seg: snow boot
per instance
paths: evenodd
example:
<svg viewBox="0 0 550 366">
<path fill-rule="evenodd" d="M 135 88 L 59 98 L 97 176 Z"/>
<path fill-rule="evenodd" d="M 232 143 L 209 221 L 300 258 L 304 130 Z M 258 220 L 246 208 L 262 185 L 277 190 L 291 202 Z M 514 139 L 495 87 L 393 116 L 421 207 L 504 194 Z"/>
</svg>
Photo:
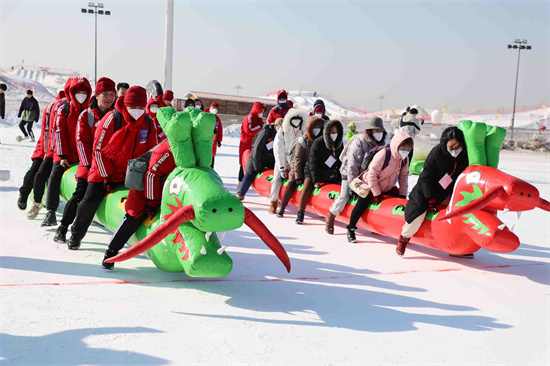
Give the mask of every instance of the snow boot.
<svg viewBox="0 0 550 366">
<path fill-rule="evenodd" d="M 23 196 L 24 195 L 20 194 L 17 202 L 18 208 L 21 210 L 26 210 L 27 206 L 27 197 L 23 197 Z"/>
<path fill-rule="evenodd" d="M 405 238 L 402 236 L 400 236 L 397 243 L 396 252 L 399 256 L 403 256 L 410 239 L 409 238 Z"/>
<path fill-rule="evenodd" d="M 57 226 L 56 213 L 54 210 L 48 210 L 44 219 L 41 225 L 41 227 L 53 226 Z"/>
<path fill-rule="evenodd" d="M 240 201 L 243 201 L 245 197 L 244 195 L 239 192 L 236 193 L 236 194 Z"/>
<path fill-rule="evenodd" d="M 285 209 L 286 208 L 282 207 L 277 211 L 277 215 L 275 215 L 279 218 L 283 218 L 285 213 Z"/>
<path fill-rule="evenodd" d="M 352 229 L 349 229 L 348 227 L 347 234 L 347 238 L 349 243 L 356 243 L 357 241 L 355 233 L 356 228 Z"/>
<path fill-rule="evenodd" d="M 114 267 L 115 263 L 108 263 L 104 261 L 115 256 L 119 253 L 118 252 L 110 249 L 107 249 L 106 251 L 101 265 L 103 269 L 112 270 Z"/>
<path fill-rule="evenodd" d="M 54 238 L 54 242 L 61 243 L 65 243 L 66 241 L 66 234 L 68 230 L 68 229 L 66 226 L 62 225 L 60 225 L 56 231 Z"/>
<path fill-rule="evenodd" d="M 81 239 L 80 239 L 74 236 L 76 235 L 72 235 L 67 243 L 67 245 L 69 250 L 77 250 L 80 248 L 81 244 Z"/>
<path fill-rule="evenodd" d="M 449 256 L 454 257 L 461 258 L 465 258 L 470 259 L 474 258 L 474 254 L 472 253 L 468 254 L 461 254 L 463 255 L 457 254 L 449 254 Z"/>
<path fill-rule="evenodd" d="M 298 211 L 296 220 L 295 221 L 296 224 L 302 224 L 304 220 L 304 212 L 302 211 Z"/>
<path fill-rule="evenodd" d="M 38 215 L 39 211 L 43 208 L 43 204 L 41 203 L 33 202 L 32 206 L 28 213 L 27 214 L 27 219 L 32 220 L 34 220 Z"/>
<path fill-rule="evenodd" d="M 270 207 L 268 213 L 275 214 L 277 210 L 278 202 L 279 201 L 270 201 Z"/>
<path fill-rule="evenodd" d="M 334 232 L 334 221 L 336 216 L 329 212 L 329 213 L 325 219 L 325 230 L 328 234 L 332 235 Z"/>
</svg>

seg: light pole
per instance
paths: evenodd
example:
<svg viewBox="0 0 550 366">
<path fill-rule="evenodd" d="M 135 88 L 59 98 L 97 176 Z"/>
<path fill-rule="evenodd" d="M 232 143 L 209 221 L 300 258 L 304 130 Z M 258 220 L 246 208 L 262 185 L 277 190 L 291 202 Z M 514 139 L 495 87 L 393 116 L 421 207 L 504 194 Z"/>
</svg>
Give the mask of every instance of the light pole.
<svg viewBox="0 0 550 366">
<path fill-rule="evenodd" d="M 382 104 L 383 100 L 387 99 L 382 95 L 381 95 L 377 98 L 380 99 L 380 111 L 382 111 Z"/>
<path fill-rule="evenodd" d="M 88 5 L 89 9 L 82 8 L 80 12 L 90 14 L 95 14 L 95 62 L 94 67 L 95 71 L 94 76 L 94 84 L 98 83 L 97 82 L 97 15 L 111 15 L 111 11 L 103 10 L 104 6 L 102 3 L 98 3 L 97 5 L 92 2 L 89 2 Z M 100 9 L 102 10 L 97 10 Z"/>
<path fill-rule="evenodd" d="M 239 97 L 239 91 L 242 89 L 244 89 L 239 85 L 235 86 L 234 89 L 236 89 L 238 94 Z"/>
<path fill-rule="evenodd" d="M 165 29 L 165 61 L 164 84 L 164 90 L 172 90 L 172 73 L 173 51 L 173 34 L 174 4 L 174 0 L 166 0 L 166 6 Z"/>
<path fill-rule="evenodd" d="M 527 46 L 527 39 L 520 40 L 519 38 L 514 41 L 515 45 L 508 44 L 508 49 L 518 49 L 518 58 L 516 74 L 515 91 L 514 96 L 513 113 L 512 117 L 511 134 L 511 141 L 514 142 L 514 129 L 515 113 L 516 105 L 517 89 L 519 69 L 520 57 L 521 50 L 525 49 L 526 50 L 531 50 L 532 48 L 531 46 Z"/>
</svg>

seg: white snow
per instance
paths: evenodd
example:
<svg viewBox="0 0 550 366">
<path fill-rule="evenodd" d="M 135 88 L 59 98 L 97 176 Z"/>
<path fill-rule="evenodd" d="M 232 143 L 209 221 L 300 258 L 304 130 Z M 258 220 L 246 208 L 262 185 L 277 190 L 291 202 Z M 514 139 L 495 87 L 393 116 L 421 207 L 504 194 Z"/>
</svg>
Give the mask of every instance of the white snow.
<svg viewBox="0 0 550 366">
<path fill-rule="evenodd" d="M 395 255 L 395 240 L 361 231 L 356 245 L 347 244 L 344 225 L 338 223 L 334 236 L 325 235 L 323 218 L 307 214 L 304 226 L 295 225 L 293 207 L 283 220 L 267 214 L 268 200 L 250 190 L 245 202 L 283 243 L 291 258 L 292 272 L 288 275 L 282 265 L 257 236 L 245 227 L 227 233 L 223 243 L 234 262 L 234 269 L 225 279 L 190 279 L 182 273 L 167 273 L 159 270 L 144 256 L 117 264 L 114 271 L 102 271 L 100 263 L 111 234 L 98 225 L 93 224 L 80 250 L 72 251 L 52 240 L 55 229 L 40 228 L 43 211 L 35 221 L 28 221 L 15 203 L 34 145 L 29 142 L 16 143 L 15 138 L 19 133 L 16 125 L 0 128 L 0 170 L 11 170 L 11 180 L 0 183 L 0 271 L 1 302 L 0 359 L 3 364 L 429 364 L 549 364 L 550 253 L 549 244 L 550 214 L 539 209 L 524 213 L 520 220 L 512 213 L 504 214 L 505 222 L 512 223 L 523 244 L 514 253 L 502 254 L 480 250 L 472 260 L 451 258 L 443 253 L 412 245 L 402 259 Z M 550 156 L 541 153 L 502 151 L 501 169 L 533 183 L 545 198 L 550 199 Z M 238 137 L 226 137 L 216 159 L 216 168 L 229 190 L 236 190 Z"/>
</svg>

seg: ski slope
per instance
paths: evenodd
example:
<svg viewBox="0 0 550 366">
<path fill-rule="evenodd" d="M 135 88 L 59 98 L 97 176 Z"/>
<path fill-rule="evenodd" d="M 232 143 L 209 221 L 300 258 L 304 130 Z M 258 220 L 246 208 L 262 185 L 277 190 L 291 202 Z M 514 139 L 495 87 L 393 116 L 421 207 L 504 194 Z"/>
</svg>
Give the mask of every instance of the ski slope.
<svg viewBox="0 0 550 366">
<path fill-rule="evenodd" d="M 35 221 L 28 221 L 16 205 L 18 192 L 34 146 L 29 142 L 16 143 L 17 126 L 0 126 L 0 169 L 11 170 L 11 180 L 0 183 L 0 362 L 5 365 L 36 364 L 372 364 L 484 364 L 549 364 L 550 282 L 549 213 L 540 210 L 525 212 L 520 220 L 512 212 L 503 216 L 507 223 L 516 223 L 515 231 L 522 240 L 521 248 L 512 253 L 502 254 L 479 250 L 473 260 L 452 258 L 440 252 L 411 245 L 403 259 L 395 255 L 395 240 L 359 230 L 357 244 L 347 244 L 344 225 L 337 224 L 334 236 L 325 235 L 323 218 L 308 214 L 302 227 L 293 223 L 296 210 L 292 207 L 284 220 L 267 214 L 268 202 L 251 190 L 244 201 L 282 242 L 291 257 L 292 271 L 289 275 L 270 250 L 246 227 L 228 233 L 223 242 L 234 262 L 234 270 L 224 279 L 191 279 L 182 274 L 159 271 L 144 255 L 116 265 L 114 272 L 101 270 L 100 263 L 111 233 L 93 224 L 79 251 L 70 251 L 63 245 L 53 242 L 54 228 L 40 228 L 44 210 Z M 534 184 L 545 198 L 550 198 L 550 156 L 541 153 L 502 151 L 501 168 Z M 236 190 L 238 165 L 238 137 L 226 137 L 216 159 L 216 168 L 229 190 Z M 417 178 L 410 176 L 411 188 Z"/>
</svg>

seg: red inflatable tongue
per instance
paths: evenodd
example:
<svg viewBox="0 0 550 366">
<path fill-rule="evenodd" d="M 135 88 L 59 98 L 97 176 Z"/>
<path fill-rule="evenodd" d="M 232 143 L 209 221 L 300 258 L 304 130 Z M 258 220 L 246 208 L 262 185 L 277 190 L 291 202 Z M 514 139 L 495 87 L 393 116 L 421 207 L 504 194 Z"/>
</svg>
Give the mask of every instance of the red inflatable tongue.
<svg viewBox="0 0 550 366">
<path fill-rule="evenodd" d="M 505 191 L 503 187 L 499 187 L 489 191 L 481 197 L 472 201 L 472 202 L 465 206 L 458 209 L 452 211 L 447 214 L 439 219 L 439 221 L 453 218 L 459 216 L 465 215 L 473 212 L 481 210 L 498 197 L 505 194 Z"/>
<path fill-rule="evenodd" d="M 549 202 L 542 198 L 540 198 L 540 201 L 538 206 L 537 207 L 542 209 L 546 211 L 550 211 L 550 202 Z"/>
</svg>

